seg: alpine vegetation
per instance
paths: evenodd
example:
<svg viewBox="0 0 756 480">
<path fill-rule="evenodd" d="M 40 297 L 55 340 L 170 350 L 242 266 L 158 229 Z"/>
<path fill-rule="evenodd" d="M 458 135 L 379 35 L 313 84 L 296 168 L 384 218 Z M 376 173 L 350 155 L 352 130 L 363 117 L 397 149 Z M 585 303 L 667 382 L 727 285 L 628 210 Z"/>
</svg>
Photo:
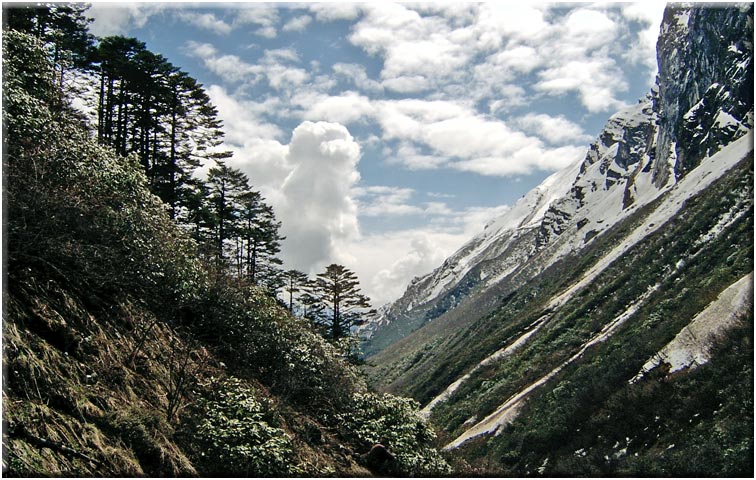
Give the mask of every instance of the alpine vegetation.
<svg viewBox="0 0 756 480">
<path fill-rule="evenodd" d="M 412 400 L 369 391 L 356 365 L 349 328 L 370 305 L 353 272 L 334 264 L 320 277 L 311 294 L 320 316 L 294 314 L 276 297 L 286 281 L 291 295 L 294 276 L 284 276 L 278 259 L 280 222 L 245 174 L 223 162 L 229 156 L 221 147 L 222 125 L 202 85 L 134 38 L 112 37 L 97 39 L 88 33 L 84 5 L 19 5 L 4 10 L 3 53 L 3 97 L 6 270 L 4 301 L 3 473 L 13 476 L 362 476 L 385 473 L 428 476 L 450 474 L 450 467 L 433 445 L 434 434 Z M 82 98 L 95 102 L 90 119 L 71 104 Z M 387 453 L 380 463 L 367 455 L 378 445 Z M 204 177 L 191 174 L 209 161 L 211 166 Z M 94 96 L 87 96 L 85 78 L 92 80 Z M 330 335 L 320 335 L 320 325 L 328 323 Z"/>
<path fill-rule="evenodd" d="M 4 4 L 2 43 L 4 225 L 3 352 L 3 474 L 10 476 L 144 477 L 753 476 L 753 4 L 670 4 L 659 17 L 639 6 L 459 4 L 116 5 Z M 657 71 L 652 86 L 627 73 L 621 62 Z M 593 142 L 578 119 L 602 115 Z M 560 114 L 548 115 L 537 110 L 557 96 Z M 491 192 L 515 189 L 510 203 Z M 643 97 L 632 105 L 620 99 L 623 92 Z M 657 35 L 655 66 L 649 40 Z"/>
</svg>

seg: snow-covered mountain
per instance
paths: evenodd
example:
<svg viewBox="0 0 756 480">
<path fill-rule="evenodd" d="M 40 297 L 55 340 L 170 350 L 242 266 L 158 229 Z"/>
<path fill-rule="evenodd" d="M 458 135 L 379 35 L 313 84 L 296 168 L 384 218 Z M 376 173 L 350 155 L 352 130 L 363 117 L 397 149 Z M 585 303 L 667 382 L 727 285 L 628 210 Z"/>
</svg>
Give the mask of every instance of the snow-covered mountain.
<svg viewBox="0 0 756 480">
<path fill-rule="evenodd" d="M 414 280 L 401 299 L 385 307 L 365 346 L 369 379 L 376 388 L 413 397 L 423 405 L 423 414 L 442 430 L 442 441 L 469 465 L 469 476 L 753 476 L 753 258 L 754 206 L 753 173 L 753 4 L 673 5 L 666 8 L 657 45 L 659 70 L 656 84 L 640 102 L 612 116 L 581 162 L 551 176 L 428 275 Z"/>
<path fill-rule="evenodd" d="M 658 43 L 659 76 L 651 92 L 636 104 L 612 116 L 582 161 L 554 174 L 519 200 L 511 210 L 488 223 L 484 231 L 469 241 L 430 274 L 413 280 L 402 297 L 383 308 L 376 322 L 364 328 L 365 352 L 370 356 L 465 302 L 476 301 L 477 295 L 498 284 L 509 284 L 508 290 L 513 290 L 565 255 L 579 251 L 595 238 L 666 192 L 705 158 L 746 133 L 753 126 L 751 46 L 745 33 L 749 29 L 747 17 L 740 9 L 700 9 L 674 5 L 666 10 Z"/>
</svg>

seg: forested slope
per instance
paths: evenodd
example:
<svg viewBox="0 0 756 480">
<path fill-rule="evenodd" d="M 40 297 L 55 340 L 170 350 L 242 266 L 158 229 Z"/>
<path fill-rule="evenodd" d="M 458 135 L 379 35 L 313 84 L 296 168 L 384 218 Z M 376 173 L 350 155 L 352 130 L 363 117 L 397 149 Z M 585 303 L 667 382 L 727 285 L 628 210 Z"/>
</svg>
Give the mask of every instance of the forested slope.
<svg viewBox="0 0 756 480">
<path fill-rule="evenodd" d="M 3 98 L 6 268 L 3 333 L 4 395 L 4 474 L 14 476 L 306 476 L 390 474 L 429 475 L 449 472 L 449 466 L 430 445 L 434 435 L 410 400 L 370 392 L 346 353 L 324 339 L 307 320 L 294 317 L 270 293 L 266 286 L 217 261 L 177 223 L 170 201 L 157 197 L 137 151 L 125 156 L 98 136 L 98 132 L 73 108 L 60 82 L 61 72 L 43 39 L 12 29 L 3 31 Z M 379 441 L 385 448 L 383 457 L 368 454 Z"/>
</svg>

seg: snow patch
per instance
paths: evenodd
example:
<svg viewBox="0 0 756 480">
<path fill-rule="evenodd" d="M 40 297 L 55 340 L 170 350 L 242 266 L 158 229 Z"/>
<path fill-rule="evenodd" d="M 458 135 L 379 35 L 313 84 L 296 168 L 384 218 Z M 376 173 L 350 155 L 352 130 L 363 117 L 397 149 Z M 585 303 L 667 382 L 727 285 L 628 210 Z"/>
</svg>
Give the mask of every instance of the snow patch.
<svg viewBox="0 0 756 480">
<path fill-rule="evenodd" d="M 497 435 L 501 433 L 503 426 L 511 422 L 518 414 L 522 406 L 532 392 L 549 381 L 566 367 L 581 357 L 590 347 L 606 340 L 623 324 L 627 321 L 658 287 L 658 284 L 650 287 L 632 304 L 627 307 L 625 311 L 603 327 L 601 331 L 582 346 L 580 350 L 552 371 L 512 396 L 496 410 L 474 426 L 463 433 L 444 447 L 444 451 L 457 448 L 466 442 L 476 437 L 493 432 Z"/>
<path fill-rule="evenodd" d="M 618 245 L 589 269 L 582 278 L 549 303 L 548 308 L 556 308 L 562 305 L 578 291 L 589 284 L 608 266 L 640 241 L 660 228 L 680 211 L 684 204 L 685 200 L 702 191 L 732 168 L 752 150 L 753 140 L 753 132 L 749 131 L 747 135 L 731 143 L 715 154 L 703 160 L 699 166 L 690 172 L 672 187 L 667 190 L 667 195 L 657 208 L 633 231 Z"/>
<path fill-rule="evenodd" d="M 753 308 L 753 272 L 739 280 L 723 291 L 706 309 L 701 312 L 668 343 L 665 347 L 646 362 L 639 373 L 628 382 L 632 384 L 639 381 L 649 372 L 663 363 L 670 365 L 670 373 L 704 364 L 710 359 L 710 351 L 716 339 L 720 337 L 737 323 L 740 313 Z"/>
</svg>

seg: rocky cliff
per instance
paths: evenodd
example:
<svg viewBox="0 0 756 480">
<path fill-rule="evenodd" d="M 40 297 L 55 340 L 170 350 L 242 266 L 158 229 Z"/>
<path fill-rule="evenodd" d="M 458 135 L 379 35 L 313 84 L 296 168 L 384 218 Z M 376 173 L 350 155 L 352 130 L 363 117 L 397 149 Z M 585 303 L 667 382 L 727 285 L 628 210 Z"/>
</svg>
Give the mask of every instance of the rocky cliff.
<svg viewBox="0 0 756 480">
<path fill-rule="evenodd" d="M 752 8 L 744 5 L 727 8 L 693 8 L 674 4 L 666 9 L 657 46 L 659 70 L 656 84 L 642 100 L 611 117 L 581 162 L 553 175 L 521 199 L 509 212 L 491 221 L 484 231 L 467 243 L 430 274 L 414 280 L 401 298 L 384 308 L 378 321 L 364 329 L 366 354 L 371 355 L 498 283 L 511 283 L 514 289 L 534 274 L 568 253 L 579 251 L 595 237 L 650 202 L 669 189 L 704 158 L 744 135 L 753 125 L 753 85 L 752 44 L 748 32 L 752 30 Z M 530 262 L 538 264 L 539 268 L 528 268 Z"/>
</svg>

